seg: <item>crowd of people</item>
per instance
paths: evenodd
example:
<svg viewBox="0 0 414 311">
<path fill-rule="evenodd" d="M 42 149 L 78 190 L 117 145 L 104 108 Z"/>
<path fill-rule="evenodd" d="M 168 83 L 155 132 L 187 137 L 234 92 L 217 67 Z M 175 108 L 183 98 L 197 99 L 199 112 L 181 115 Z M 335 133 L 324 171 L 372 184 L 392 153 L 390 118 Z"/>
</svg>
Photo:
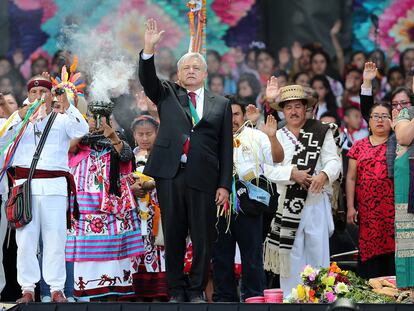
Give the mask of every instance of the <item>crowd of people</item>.
<svg viewBox="0 0 414 311">
<path fill-rule="evenodd" d="M 392 51 L 353 52 L 347 61 L 337 38 L 341 23 L 335 23 L 330 33 L 336 53 L 334 61 L 320 45 L 294 43 L 291 48 L 281 48 L 277 56 L 260 42 L 252 43 L 249 51 L 236 46 L 226 54 L 210 49 L 204 58 L 200 53 L 186 53 L 177 61 L 171 50 L 157 47 L 163 36 L 154 19 L 146 23 L 144 46 L 139 55 L 138 76 L 130 81 L 130 92 L 113 99 L 115 106 L 111 114 L 98 116 L 87 109 L 88 86 L 82 83 L 71 51 L 58 51 L 51 60 L 45 55 L 33 56 L 30 76 L 24 78 L 19 68 L 23 61 L 17 52 L 10 58 L 0 56 L 0 155 L 2 164 L 0 190 L 2 198 L 0 240 L 4 242 L 8 223 L 16 230 L 17 255 L 17 280 L 23 293 L 18 303 L 34 302 L 36 284 L 40 281 L 40 297 L 43 302 L 114 300 L 190 302 L 232 302 L 263 295 L 264 289 L 278 284 L 286 297 L 300 281 L 300 272 L 305 265 L 328 268 L 330 261 L 329 239 L 339 222 L 359 228 L 358 274 L 366 278 L 396 274 L 398 288 L 414 288 L 414 107 L 413 82 L 414 48 L 401 52 L 399 64 L 394 64 Z M 0 291 L 5 287 L 5 273 L 0 269 Z"/>
</svg>

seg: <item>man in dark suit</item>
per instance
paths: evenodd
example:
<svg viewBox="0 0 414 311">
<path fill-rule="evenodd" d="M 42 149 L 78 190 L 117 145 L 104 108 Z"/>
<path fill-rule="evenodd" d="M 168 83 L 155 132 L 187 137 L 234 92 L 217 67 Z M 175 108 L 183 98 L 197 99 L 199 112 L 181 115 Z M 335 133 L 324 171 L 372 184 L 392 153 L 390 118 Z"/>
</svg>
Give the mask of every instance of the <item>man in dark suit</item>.
<svg viewBox="0 0 414 311">
<path fill-rule="evenodd" d="M 216 219 L 216 206 L 222 205 L 227 201 L 231 187 L 233 154 L 232 133 L 232 117 L 231 106 L 226 98 L 214 95 L 203 88 L 207 75 L 207 65 L 202 55 L 198 53 L 187 53 L 178 62 L 177 67 L 178 83 L 173 83 L 158 79 L 154 65 L 155 46 L 161 39 L 164 31 L 158 32 L 156 21 L 150 18 L 146 25 L 144 50 L 140 53 L 139 70 L 139 78 L 146 94 L 157 106 L 160 119 L 160 126 L 157 137 L 143 173 L 155 178 L 158 198 L 160 205 L 165 240 L 167 277 L 172 301 L 177 302 L 200 302 L 204 301 L 203 293 L 208 279 L 208 269 L 215 230 L 214 226 Z M 186 241 L 189 231 L 193 249 L 193 257 L 190 275 L 187 280 L 183 272 Z"/>
</svg>

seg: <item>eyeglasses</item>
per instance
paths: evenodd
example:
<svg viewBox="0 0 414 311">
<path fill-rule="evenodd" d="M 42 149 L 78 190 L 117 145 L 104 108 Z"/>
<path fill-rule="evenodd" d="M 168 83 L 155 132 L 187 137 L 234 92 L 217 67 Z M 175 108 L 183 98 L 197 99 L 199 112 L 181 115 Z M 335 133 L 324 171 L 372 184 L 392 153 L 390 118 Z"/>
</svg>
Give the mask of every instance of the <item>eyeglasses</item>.
<svg viewBox="0 0 414 311">
<path fill-rule="evenodd" d="M 390 115 L 385 114 L 381 115 L 375 114 L 373 115 L 371 115 L 370 118 L 371 118 L 375 121 L 379 121 L 380 119 L 382 120 L 386 120 L 390 119 Z"/>
<path fill-rule="evenodd" d="M 391 105 L 392 103 L 392 108 L 395 109 L 396 109 L 400 106 L 401 108 L 405 108 L 409 106 L 410 106 L 411 102 L 409 101 L 402 101 L 398 102 L 392 102 Z"/>
</svg>

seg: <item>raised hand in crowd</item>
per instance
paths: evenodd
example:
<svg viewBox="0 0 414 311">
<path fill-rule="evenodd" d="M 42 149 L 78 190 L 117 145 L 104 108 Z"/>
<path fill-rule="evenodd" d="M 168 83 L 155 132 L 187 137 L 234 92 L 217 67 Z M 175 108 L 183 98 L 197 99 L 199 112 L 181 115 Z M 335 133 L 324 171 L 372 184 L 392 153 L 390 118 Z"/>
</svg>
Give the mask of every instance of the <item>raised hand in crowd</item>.
<svg viewBox="0 0 414 311">
<path fill-rule="evenodd" d="M 295 60 L 299 60 L 301 58 L 303 51 L 302 45 L 299 42 L 295 41 L 292 46 L 291 49 L 292 56 Z"/>
<path fill-rule="evenodd" d="M 341 20 L 337 20 L 334 24 L 330 31 L 330 34 L 334 36 L 335 36 L 340 32 L 342 24 Z"/>
<path fill-rule="evenodd" d="M 165 31 L 163 30 L 158 32 L 157 23 L 154 19 L 148 19 L 146 25 L 144 40 L 144 53 L 149 54 L 154 54 L 155 50 L 155 46 L 159 43 L 162 38 Z"/>
<path fill-rule="evenodd" d="M 246 118 L 247 120 L 252 122 L 255 126 L 256 125 L 260 117 L 260 112 L 258 108 L 254 105 L 253 104 L 249 104 L 246 108 Z"/>
<path fill-rule="evenodd" d="M 337 20 L 334 24 L 330 31 L 331 40 L 333 45 L 334 46 L 337 60 L 337 64 L 338 70 L 341 76 L 343 76 L 345 71 L 345 60 L 343 50 L 341 45 L 337 37 L 337 35 L 340 31 L 342 26 L 342 24 L 341 20 Z"/>
<path fill-rule="evenodd" d="M 362 87 L 365 88 L 372 88 L 372 80 L 374 80 L 376 78 L 377 74 L 377 68 L 375 63 L 373 62 L 366 62 L 364 67 L 363 76 L 363 82 Z"/>
<path fill-rule="evenodd" d="M 266 123 L 262 126 L 261 130 L 269 137 L 274 137 L 276 136 L 277 126 L 277 121 L 274 117 L 273 115 L 268 115 L 266 121 Z"/>
<path fill-rule="evenodd" d="M 290 60 L 290 56 L 288 48 L 284 47 L 282 47 L 279 51 L 278 55 L 279 59 L 279 69 L 284 70 L 286 69 Z"/>
<path fill-rule="evenodd" d="M 269 80 L 267 82 L 266 93 L 266 97 L 268 101 L 272 102 L 276 101 L 280 94 L 280 90 L 278 80 L 276 77 L 272 76 L 271 76 Z"/>
<path fill-rule="evenodd" d="M 51 76 L 49 72 L 43 72 L 42 71 L 41 76 L 47 79 L 48 80 L 52 79 L 51 78 Z"/>
</svg>

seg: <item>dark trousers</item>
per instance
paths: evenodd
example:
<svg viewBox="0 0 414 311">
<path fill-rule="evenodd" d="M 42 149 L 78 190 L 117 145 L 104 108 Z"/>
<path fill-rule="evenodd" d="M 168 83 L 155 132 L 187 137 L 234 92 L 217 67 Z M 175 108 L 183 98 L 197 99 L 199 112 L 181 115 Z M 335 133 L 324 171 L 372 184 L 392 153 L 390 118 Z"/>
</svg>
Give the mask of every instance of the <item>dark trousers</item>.
<svg viewBox="0 0 414 311">
<path fill-rule="evenodd" d="M 383 276 L 391 276 L 395 275 L 395 253 L 393 252 L 391 253 L 383 254 L 375 256 L 363 262 L 359 259 L 358 266 L 358 274 L 362 277 L 367 279 L 372 278 Z"/>
<path fill-rule="evenodd" d="M 213 246 L 213 267 L 214 289 L 213 300 L 217 302 L 230 302 L 239 301 L 237 293 L 237 286 L 234 273 L 234 261 L 236 241 L 240 248 L 242 268 L 240 292 L 242 300 L 255 296 L 262 296 L 265 288 L 265 277 L 263 265 L 263 247 L 262 243 L 263 225 L 263 216 L 249 216 L 241 213 L 238 215 L 232 215 L 230 225 L 230 232 L 226 233 L 227 223 L 225 217 L 220 217 L 217 225 L 218 233 L 218 237 Z"/>
<path fill-rule="evenodd" d="M 190 297 L 200 295 L 204 290 L 208 281 L 208 270 L 211 257 L 212 245 L 215 234 L 214 226 L 216 217 L 215 195 L 203 192 L 187 187 L 185 180 L 185 169 L 180 169 L 176 176 L 172 179 L 156 179 L 157 194 L 160 206 L 165 245 L 166 253 L 166 262 L 167 278 L 170 291 L 170 295 L 175 296 L 184 292 Z M 189 232 L 192 243 L 193 256 L 191 269 L 188 278 L 183 274 L 184 262 L 184 258 L 186 250 L 186 239 Z"/>
</svg>

